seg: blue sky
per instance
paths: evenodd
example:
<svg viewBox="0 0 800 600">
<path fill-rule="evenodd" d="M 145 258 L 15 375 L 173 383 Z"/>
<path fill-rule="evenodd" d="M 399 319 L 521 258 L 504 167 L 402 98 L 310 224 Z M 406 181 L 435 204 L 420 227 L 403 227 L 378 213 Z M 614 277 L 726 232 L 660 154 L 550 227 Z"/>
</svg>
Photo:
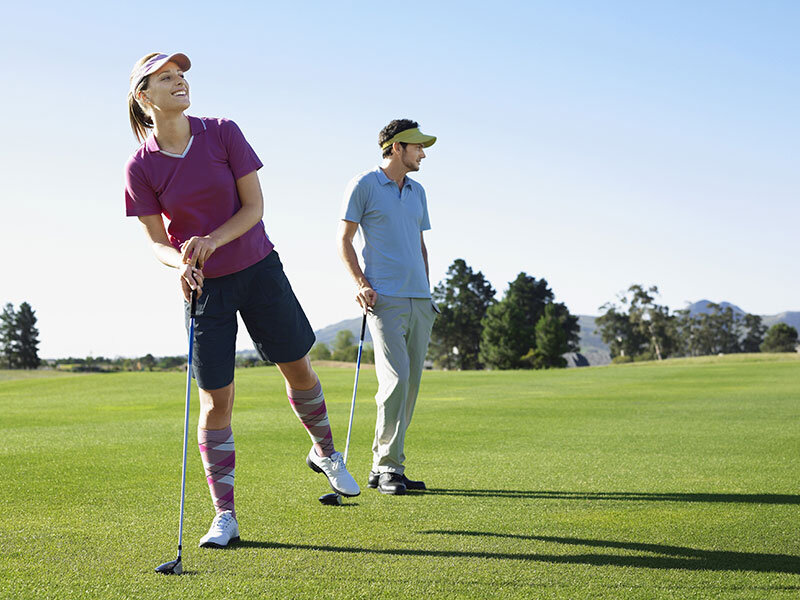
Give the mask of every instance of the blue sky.
<svg viewBox="0 0 800 600">
<path fill-rule="evenodd" d="M 520 270 L 546 280 L 573 313 L 591 314 L 633 283 L 660 286 L 662 302 L 675 309 L 702 298 L 730 301 L 755 314 L 800 310 L 795 244 L 800 214 L 798 82 L 800 3 L 768 2 L 436 2 L 429 5 L 363 2 L 253 3 L 180 2 L 135 4 L 34 2 L 6 7 L 0 37 L 6 85 L 2 97 L 7 142 L 0 151 L 2 218 L 0 302 L 31 302 L 40 319 L 42 356 L 177 354 L 187 351 L 174 272 L 156 263 L 137 220 L 124 218 L 122 167 L 136 146 L 127 122 L 125 95 L 129 70 L 138 57 L 153 50 L 186 52 L 191 58 L 192 115 L 234 118 L 265 164 L 260 174 L 266 200 L 265 223 L 314 329 L 357 315 L 352 286 L 335 252 L 335 234 L 342 192 L 349 178 L 378 164 L 377 133 L 391 118 L 410 117 L 439 138 L 416 177 L 427 189 L 433 228 L 426 236 L 434 285 L 459 256 L 486 275 L 500 295 Z"/>
</svg>

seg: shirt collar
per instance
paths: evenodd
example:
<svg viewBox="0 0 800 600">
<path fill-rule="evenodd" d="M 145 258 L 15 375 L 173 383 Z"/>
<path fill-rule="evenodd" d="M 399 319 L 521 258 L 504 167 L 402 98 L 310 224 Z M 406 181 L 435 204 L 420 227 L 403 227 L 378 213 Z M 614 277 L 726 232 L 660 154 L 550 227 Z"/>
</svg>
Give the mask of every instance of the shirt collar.
<svg viewBox="0 0 800 600">
<path fill-rule="evenodd" d="M 190 125 L 190 132 L 192 136 L 202 133 L 206 130 L 206 126 L 202 119 L 187 115 Z M 153 132 L 151 130 L 145 142 L 145 149 L 149 152 L 159 152 L 160 149 Z"/>
<path fill-rule="evenodd" d="M 381 185 L 386 185 L 394 183 L 384 172 L 380 166 L 376 166 L 376 173 L 378 180 Z M 408 186 L 413 188 L 414 181 L 407 176 L 406 174 L 405 179 L 404 187 Z"/>
</svg>

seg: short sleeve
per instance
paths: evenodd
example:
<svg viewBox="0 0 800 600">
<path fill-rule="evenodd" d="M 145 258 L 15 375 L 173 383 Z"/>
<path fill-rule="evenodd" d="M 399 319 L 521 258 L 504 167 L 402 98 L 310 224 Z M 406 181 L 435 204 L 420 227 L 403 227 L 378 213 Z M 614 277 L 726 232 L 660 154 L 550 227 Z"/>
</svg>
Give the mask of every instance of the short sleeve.
<svg viewBox="0 0 800 600">
<path fill-rule="evenodd" d="M 235 179 L 238 179 L 248 174 L 261 168 L 263 164 L 245 138 L 239 127 L 235 122 L 225 119 L 220 119 L 220 132 L 221 140 L 227 151 L 228 162 Z"/>
<path fill-rule="evenodd" d="M 420 231 L 425 231 L 431 229 L 427 204 L 426 192 L 422 188 L 421 192 L 422 214 L 422 218 L 420 222 Z"/>
<path fill-rule="evenodd" d="M 340 219 L 360 223 L 366 210 L 368 195 L 368 188 L 363 182 L 363 177 L 358 177 L 351 180 L 344 192 Z"/>
<path fill-rule="evenodd" d="M 147 180 L 141 165 L 132 158 L 127 164 L 125 168 L 125 194 L 126 216 L 142 216 L 153 215 L 162 213 L 162 207 L 154 191 Z"/>
</svg>

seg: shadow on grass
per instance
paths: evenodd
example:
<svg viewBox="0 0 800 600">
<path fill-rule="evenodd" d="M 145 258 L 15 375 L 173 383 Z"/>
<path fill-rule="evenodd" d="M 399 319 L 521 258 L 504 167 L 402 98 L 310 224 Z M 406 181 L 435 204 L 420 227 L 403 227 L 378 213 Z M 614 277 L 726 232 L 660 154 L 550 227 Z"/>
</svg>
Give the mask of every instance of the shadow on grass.
<svg viewBox="0 0 800 600">
<path fill-rule="evenodd" d="M 791 555 L 702 550 L 686 547 L 641 543 L 635 543 L 560 537 L 504 534 L 467 531 L 432 530 L 420 532 L 426 535 L 442 535 L 508 538 L 569 545 L 647 552 L 654 555 L 635 556 L 595 553 L 586 553 L 566 555 L 560 554 L 443 550 L 405 548 L 387 549 L 305 544 L 290 544 L 275 542 L 242 540 L 234 548 L 255 548 L 314 551 L 353 554 L 368 554 L 394 556 L 447 558 L 473 558 L 538 562 L 556 564 L 573 564 L 661 569 L 681 569 L 703 571 L 747 571 L 754 572 L 800 574 L 800 557 Z"/>
<path fill-rule="evenodd" d="M 596 492 L 540 491 L 477 489 L 454 489 L 430 488 L 424 492 L 417 492 L 416 494 L 429 494 L 463 496 L 535 499 L 596 500 L 689 502 L 720 503 L 786 504 L 792 505 L 800 503 L 800 495 L 782 494 L 736 494 L 714 493 L 649 493 L 627 492 Z"/>
</svg>

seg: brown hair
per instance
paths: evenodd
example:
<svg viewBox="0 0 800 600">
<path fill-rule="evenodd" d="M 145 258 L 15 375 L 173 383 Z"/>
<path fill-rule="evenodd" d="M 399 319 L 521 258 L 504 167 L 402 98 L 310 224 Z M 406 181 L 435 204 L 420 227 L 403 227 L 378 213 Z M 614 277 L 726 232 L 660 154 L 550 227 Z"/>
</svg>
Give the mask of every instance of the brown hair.
<svg viewBox="0 0 800 600">
<path fill-rule="evenodd" d="M 395 119 L 382 129 L 379 134 L 378 143 L 382 150 L 382 157 L 387 158 L 391 156 L 393 149 L 392 145 L 384 149 L 382 145 L 399 133 L 406 130 L 419 127 L 418 123 L 409 119 Z M 407 143 L 403 142 L 399 142 L 404 149 L 407 147 Z"/>
<path fill-rule="evenodd" d="M 144 77 L 135 89 L 133 93 L 128 92 L 129 118 L 131 127 L 136 138 L 141 142 L 145 140 L 149 131 L 154 125 L 151 117 L 147 115 L 137 100 L 136 95 L 139 91 L 147 89 L 149 81 L 149 75 Z M 154 52 L 146 55 L 139 60 L 134 66 L 131 73 L 131 80 L 142 65 L 150 59 L 158 54 Z"/>
</svg>

